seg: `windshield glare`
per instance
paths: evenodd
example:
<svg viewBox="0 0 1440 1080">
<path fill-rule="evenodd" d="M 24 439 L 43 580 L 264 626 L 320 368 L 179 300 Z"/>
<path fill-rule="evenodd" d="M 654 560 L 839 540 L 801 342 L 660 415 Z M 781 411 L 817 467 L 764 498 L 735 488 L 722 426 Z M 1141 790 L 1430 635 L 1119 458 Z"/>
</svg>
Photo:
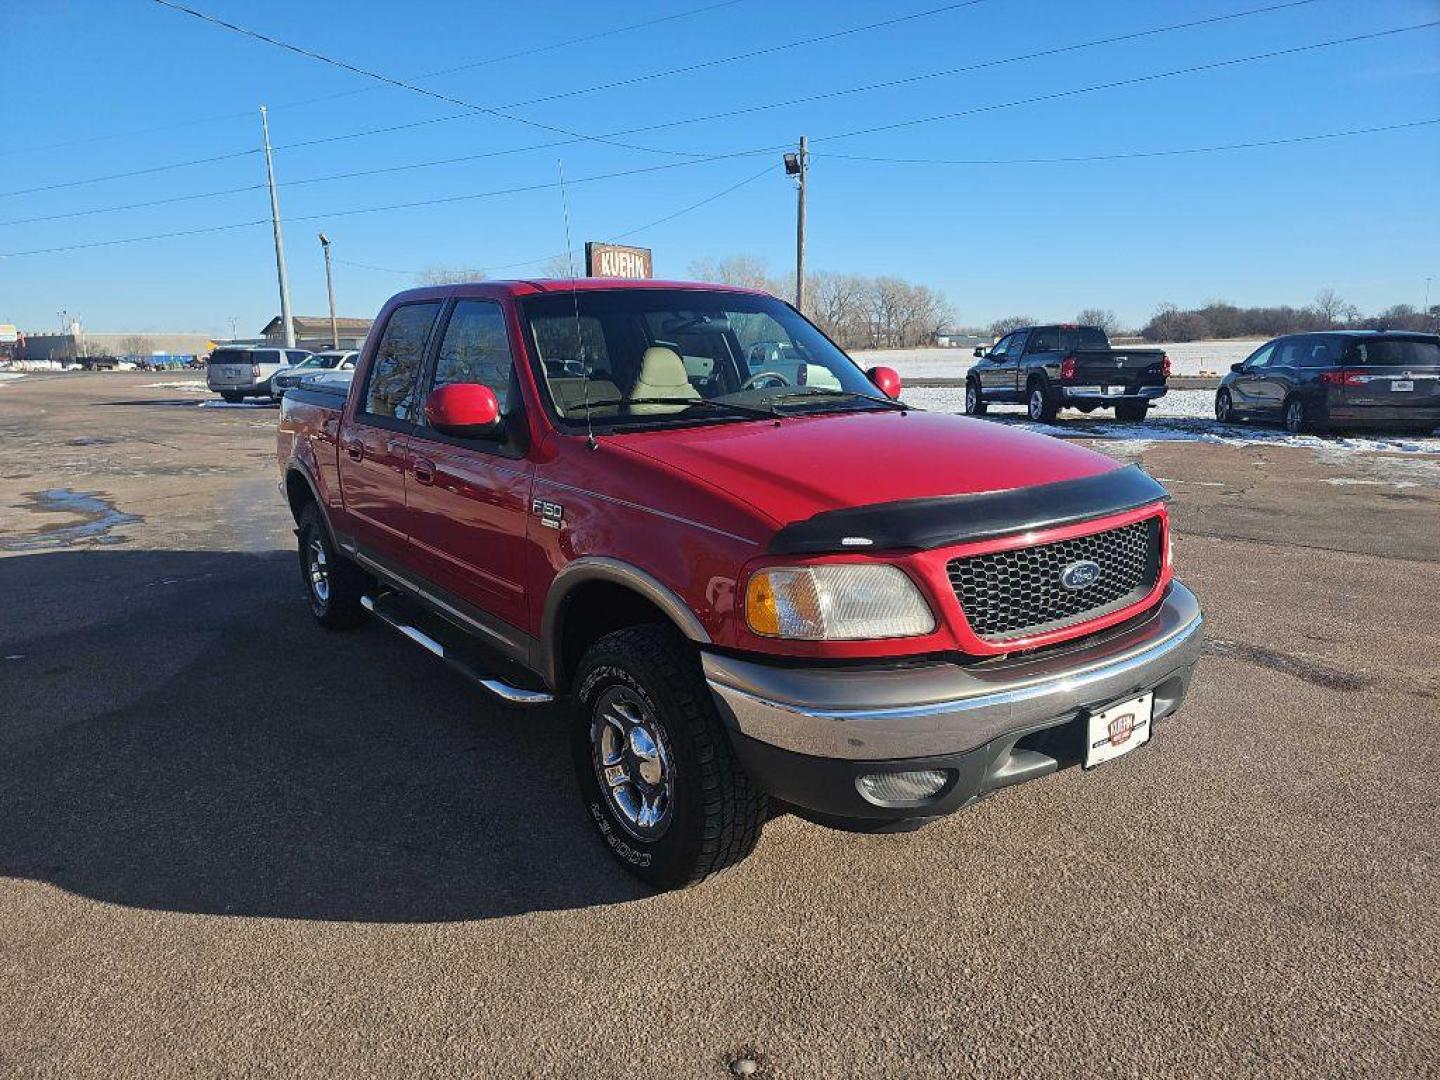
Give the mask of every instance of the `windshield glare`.
<svg viewBox="0 0 1440 1080">
<path fill-rule="evenodd" d="M 886 407 L 880 394 L 854 362 L 786 304 L 767 296 L 696 290 L 628 289 L 549 294 L 523 300 L 524 317 L 540 364 L 540 376 L 558 416 L 597 424 L 627 424 L 720 418 L 729 410 L 737 416 L 754 416 L 757 411 L 790 413 L 825 409 Z"/>
</svg>

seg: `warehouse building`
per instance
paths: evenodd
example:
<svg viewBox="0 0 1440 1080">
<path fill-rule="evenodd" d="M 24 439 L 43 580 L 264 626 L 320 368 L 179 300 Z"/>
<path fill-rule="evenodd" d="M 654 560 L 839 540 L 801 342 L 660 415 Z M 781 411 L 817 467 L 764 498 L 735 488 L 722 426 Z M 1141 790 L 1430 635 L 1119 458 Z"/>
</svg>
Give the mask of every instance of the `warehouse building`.
<svg viewBox="0 0 1440 1080">
<path fill-rule="evenodd" d="M 331 347 L 331 323 L 329 317 L 293 316 L 292 321 L 296 347 L 317 351 Z M 342 349 L 358 349 L 362 346 L 373 320 L 366 318 L 336 318 L 339 340 L 336 346 Z M 268 323 L 261 332 L 264 343 L 272 345 L 284 345 L 284 334 L 281 317 L 277 316 Z"/>
</svg>

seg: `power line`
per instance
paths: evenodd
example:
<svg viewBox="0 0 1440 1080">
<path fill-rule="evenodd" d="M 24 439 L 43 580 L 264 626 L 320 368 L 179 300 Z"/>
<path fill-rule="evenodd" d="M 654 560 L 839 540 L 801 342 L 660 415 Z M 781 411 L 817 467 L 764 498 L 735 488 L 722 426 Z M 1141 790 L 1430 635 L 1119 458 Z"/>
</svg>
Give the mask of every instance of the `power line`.
<svg viewBox="0 0 1440 1080">
<path fill-rule="evenodd" d="M 287 222 L 310 221 L 457 203 L 557 188 L 558 182 L 551 181 L 491 190 L 398 203 L 345 209 L 305 215 L 287 215 Z M 13 252 L 0 253 L 1 259 L 79 250 L 243 228 L 257 224 L 270 224 L 269 217 L 255 221 L 238 222 L 195 229 Z M 708 158 L 665 163 L 580 177 L 567 181 L 571 185 L 603 181 L 711 163 L 732 158 L 737 155 L 716 155 Z"/>
<path fill-rule="evenodd" d="M 1224 22 L 1311 4 L 1318 0 L 1285 0 L 1285 2 L 1062 46 L 983 61 L 958 67 L 714 113 L 625 129 L 600 136 L 607 139 L 827 100 L 937 78 L 950 77 L 1002 66 Z M 485 158 L 559 148 L 587 140 L 577 137 L 437 160 L 337 174 L 332 178 L 340 179 L 478 160 Z M 391 133 L 473 117 L 474 112 L 464 112 L 277 145 L 275 151 L 287 151 Z M 204 158 L 149 169 L 2 193 L 0 197 L 42 191 L 206 163 L 216 158 Z M 323 182 L 326 178 L 315 178 L 291 183 Z M 257 148 L 230 157 L 259 153 Z"/>
<path fill-rule="evenodd" d="M 632 237 L 706 206 L 736 191 L 777 170 L 778 166 L 769 163 L 765 168 L 717 192 L 653 221 L 607 237 L 611 242 Z M 538 264 L 565 257 L 566 252 L 558 252 L 549 255 L 480 268 L 478 272 L 487 274 L 494 271 Z M 422 271 L 377 266 L 336 258 L 337 262 L 365 269 L 408 276 L 418 276 Z"/>
<path fill-rule="evenodd" d="M 714 3 L 627 25 L 421 74 L 410 77 L 418 80 L 431 78 L 533 55 L 689 17 L 732 6 L 747 0 L 720 0 Z M 37 146 L 0 150 L 0 157 L 58 149 L 121 138 L 127 138 L 236 119 L 253 119 L 253 109 L 126 131 L 95 135 Z M 378 87 L 364 87 L 270 106 L 272 110 L 298 107 L 370 92 Z"/>
<path fill-rule="evenodd" d="M 151 0 L 156 4 L 193 17 L 207 23 L 295 54 L 398 88 L 500 119 L 582 140 L 643 152 L 678 157 L 696 157 L 690 153 L 626 143 L 519 116 L 494 107 L 481 105 L 419 86 L 415 83 L 385 75 L 280 39 L 200 11 L 173 0 Z"/>
<path fill-rule="evenodd" d="M 947 120 L 967 117 L 997 110 L 1063 99 L 1097 91 L 1144 84 L 1180 76 L 1222 69 L 1239 65 L 1309 52 L 1341 45 L 1379 39 L 1440 26 L 1440 19 L 1427 22 L 1255 54 L 1103 83 L 1006 102 L 866 127 L 823 137 L 826 141 L 878 133 Z"/>
<path fill-rule="evenodd" d="M 36 193 L 91 184 L 106 181 L 148 175 L 171 170 L 224 161 L 261 153 L 259 146 L 250 149 L 140 169 L 38 186 L 29 188 L 0 192 L 0 198 Z"/>
<path fill-rule="evenodd" d="M 819 153 L 811 156 L 833 159 L 890 164 L 985 166 L 997 165 L 1081 163 L 1192 155 L 1288 145 L 1410 129 L 1440 123 L 1440 117 L 1393 124 L 1265 140 L 1157 150 L 1071 156 L 979 159 L 948 159 L 874 156 L 838 153 Z"/>
<path fill-rule="evenodd" d="M 135 209 L 152 207 L 263 190 L 267 185 L 258 183 L 246 186 L 175 196 L 152 200 L 24 218 L 0 221 L 0 227 L 35 223 Z"/>
</svg>

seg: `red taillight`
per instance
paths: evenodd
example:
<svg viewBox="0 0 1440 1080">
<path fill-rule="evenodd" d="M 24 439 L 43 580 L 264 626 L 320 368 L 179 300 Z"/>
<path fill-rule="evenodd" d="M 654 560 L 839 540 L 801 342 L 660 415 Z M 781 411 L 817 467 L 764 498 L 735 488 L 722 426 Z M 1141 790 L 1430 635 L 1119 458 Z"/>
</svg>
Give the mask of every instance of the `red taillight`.
<svg viewBox="0 0 1440 1080">
<path fill-rule="evenodd" d="M 1162 376 L 1168 378 L 1171 374 L 1172 368 L 1170 359 L 1167 354 L 1162 354 L 1161 367 Z"/>
<path fill-rule="evenodd" d="M 1365 384 L 1364 372 L 1354 370 L 1342 369 L 1334 371 L 1325 371 L 1320 374 L 1320 380 L 1322 384 L 1337 386 L 1359 386 Z"/>
<path fill-rule="evenodd" d="M 1067 356 L 1061 360 L 1059 371 L 1061 380 L 1070 380 L 1075 377 L 1076 367 L 1076 359 L 1072 356 Z"/>
<path fill-rule="evenodd" d="M 251 365 L 251 372 L 252 378 L 258 379 L 261 373 L 259 365 Z"/>
</svg>

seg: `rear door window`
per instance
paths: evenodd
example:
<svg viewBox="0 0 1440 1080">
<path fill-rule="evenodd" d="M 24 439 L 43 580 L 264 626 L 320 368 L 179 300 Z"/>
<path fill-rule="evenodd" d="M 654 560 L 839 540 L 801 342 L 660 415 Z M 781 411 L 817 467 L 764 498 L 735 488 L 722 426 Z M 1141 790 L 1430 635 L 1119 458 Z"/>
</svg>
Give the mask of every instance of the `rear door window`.
<svg viewBox="0 0 1440 1080">
<path fill-rule="evenodd" d="M 1060 345 L 1060 333 L 1058 328 L 1052 327 L 1045 327 L 1033 332 L 1030 351 L 1034 353 L 1046 353 L 1059 351 Z"/>
<path fill-rule="evenodd" d="M 1363 365 L 1421 367 L 1440 366 L 1440 341 L 1414 338 L 1388 338 L 1382 339 L 1357 341 L 1352 348 L 1351 362 Z"/>
<path fill-rule="evenodd" d="M 1110 347 L 1110 342 L 1104 331 L 1097 327 L 1072 327 L 1063 329 L 1061 333 L 1061 349 L 1066 352 L 1072 352 L 1078 349 L 1106 349 Z"/>
<path fill-rule="evenodd" d="M 439 302 L 404 305 L 396 309 L 387 322 L 369 373 L 363 410 L 366 415 L 382 419 L 409 421 L 414 413 L 416 384 L 430 330 L 441 307 Z"/>
</svg>

